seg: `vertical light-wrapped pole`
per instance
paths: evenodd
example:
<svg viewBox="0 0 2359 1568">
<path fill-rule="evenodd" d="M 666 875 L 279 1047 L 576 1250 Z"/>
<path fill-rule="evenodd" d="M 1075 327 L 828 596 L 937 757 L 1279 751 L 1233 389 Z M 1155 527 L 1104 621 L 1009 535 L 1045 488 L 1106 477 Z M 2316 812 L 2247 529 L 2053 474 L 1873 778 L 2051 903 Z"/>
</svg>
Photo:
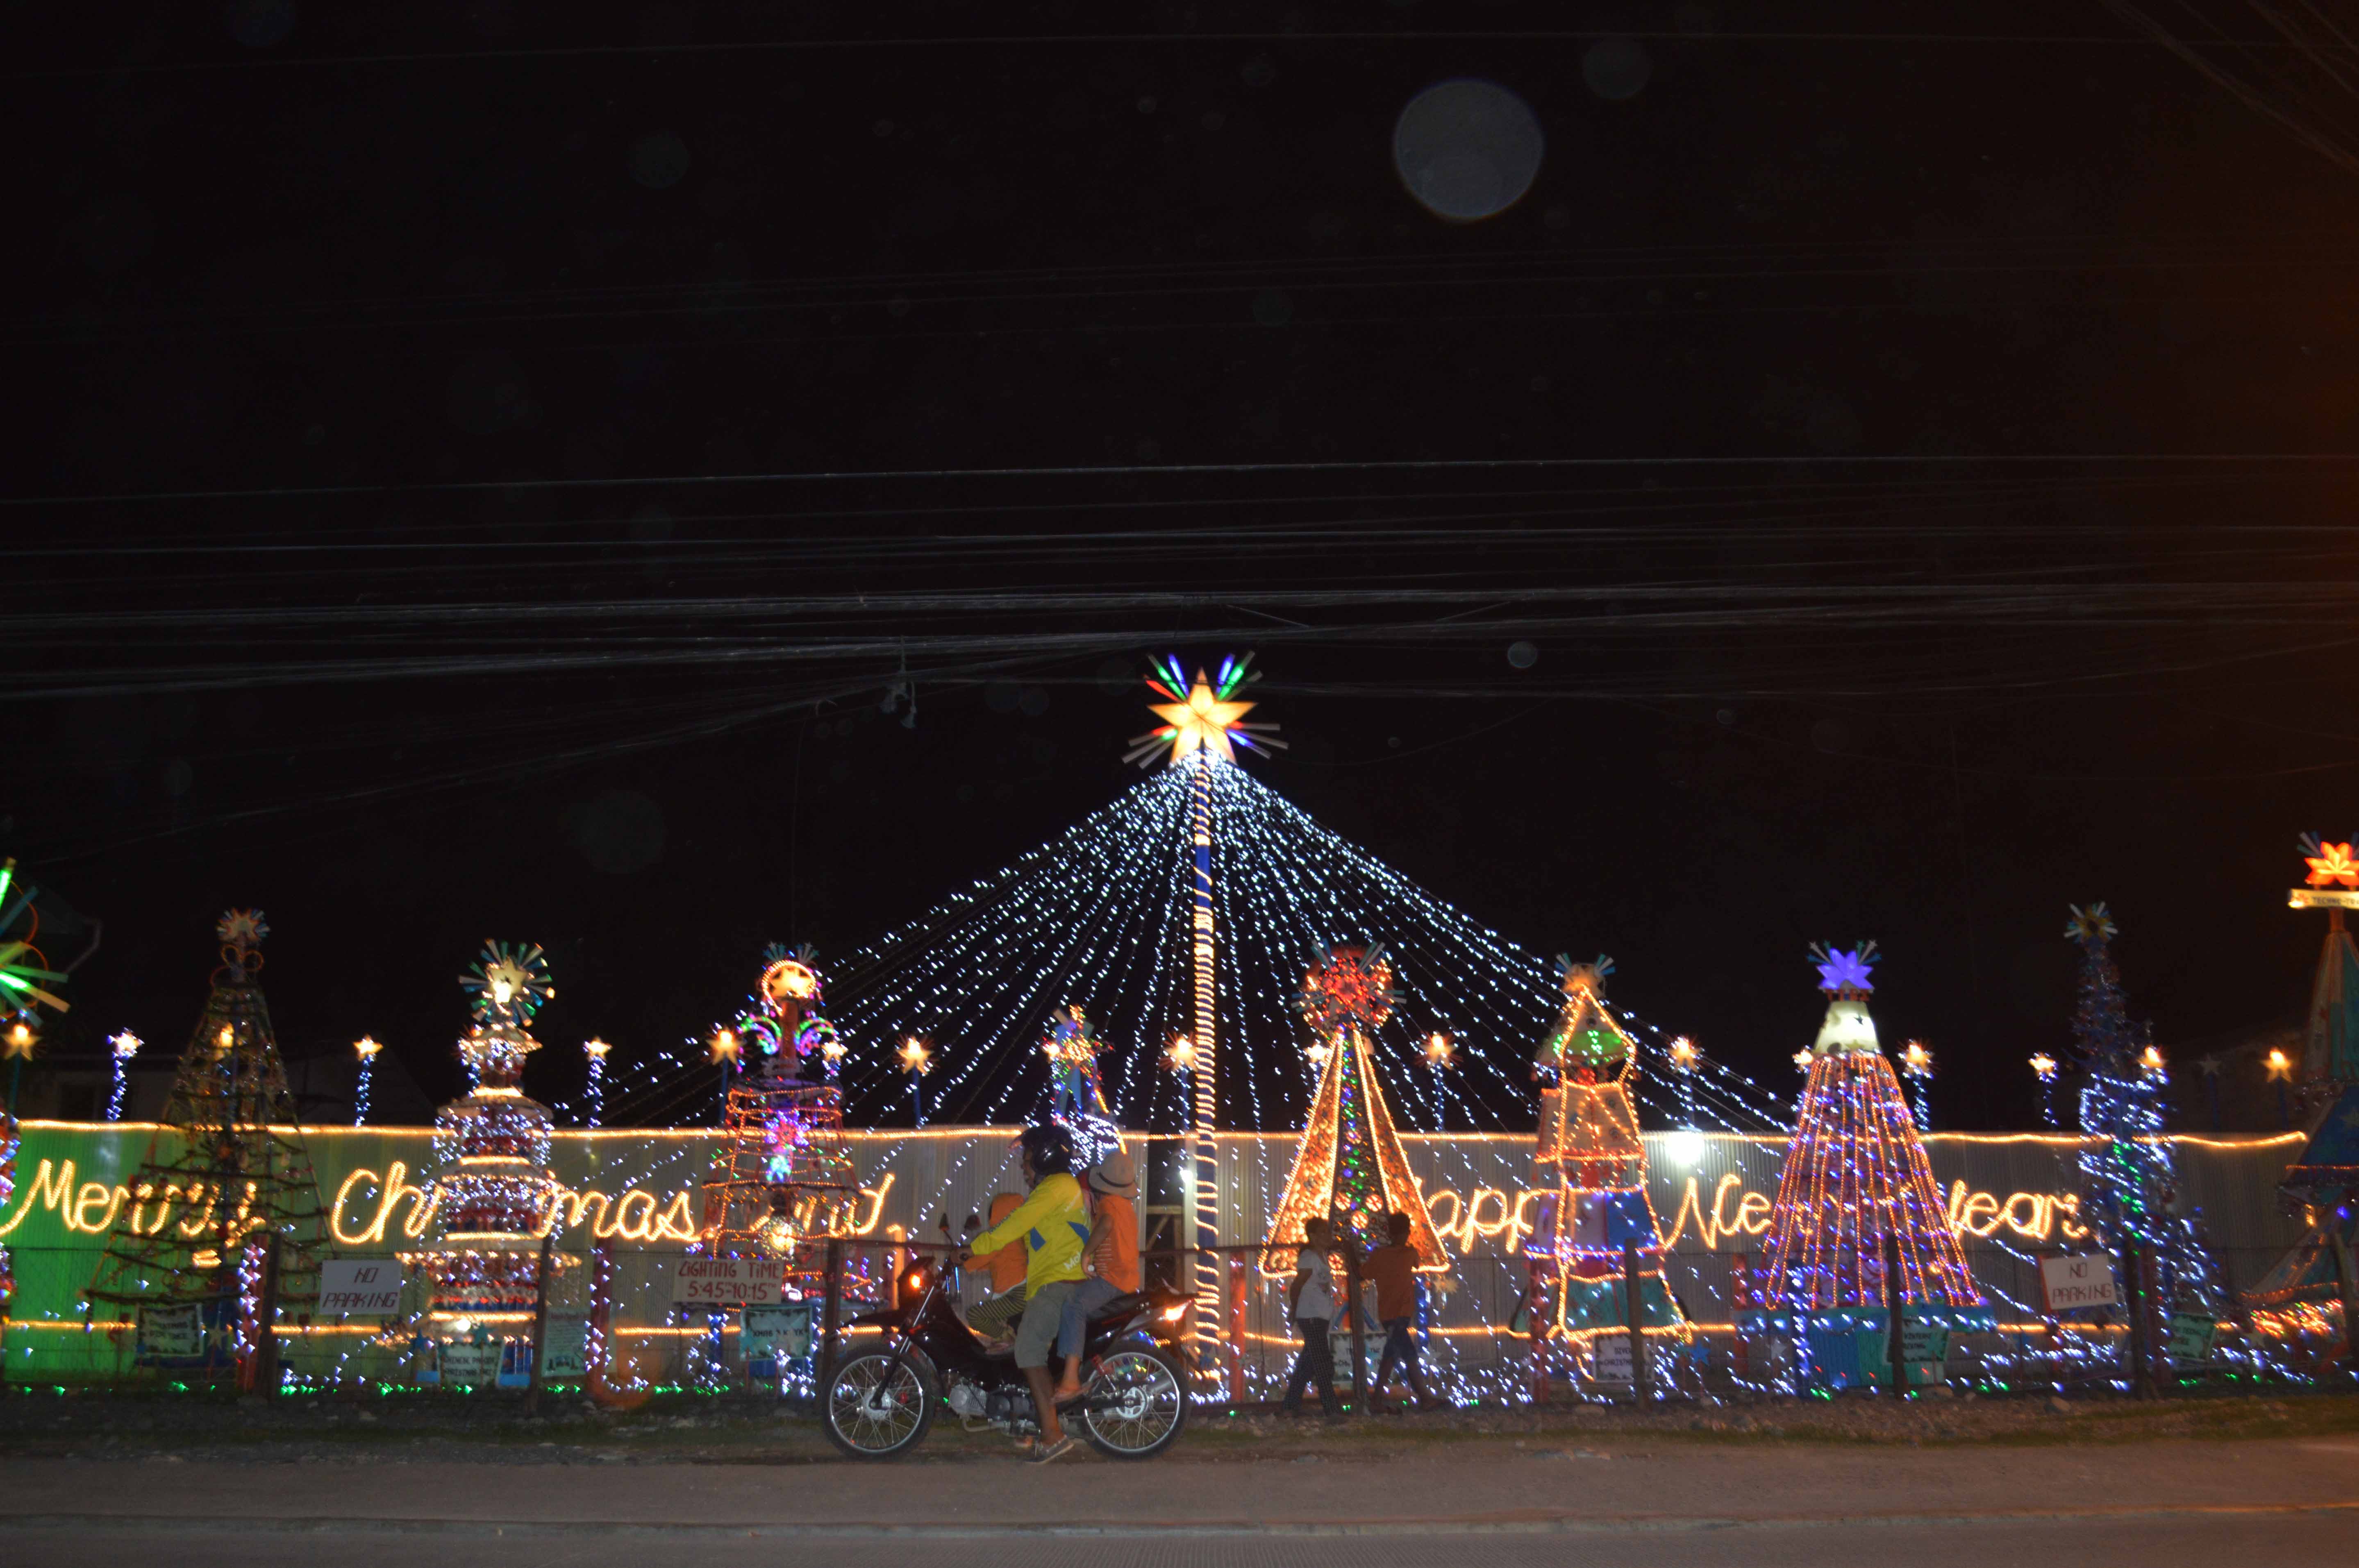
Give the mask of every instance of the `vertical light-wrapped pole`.
<svg viewBox="0 0 2359 1568">
<path fill-rule="evenodd" d="M 1193 1009 L 1194 1012 L 1194 1141 L 1196 1246 L 1196 1303 L 1193 1323 L 1201 1360 L 1217 1341 L 1221 1302 L 1218 1151 L 1214 1134 L 1217 1102 L 1216 952 L 1212 877 L 1212 773 L 1217 759 L 1208 749 L 1196 751 L 1190 761 L 1194 771 L 1191 810 Z"/>
<path fill-rule="evenodd" d="M 1283 748 L 1269 726 L 1243 722 L 1257 704 L 1236 697 L 1253 676 L 1248 655 L 1223 659 L 1216 679 L 1200 669 L 1191 683 L 1175 656 L 1153 665 L 1147 685 L 1165 701 L 1147 705 L 1161 724 L 1134 740 L 1125 760 L 1145 766 L 1168 754 L 1169 766 L 1190 766 L 1191 942 L 1195 1033 L 1187 1063 L 1195 1075 L 1191 1112 L 1196 1253 L 1194 1306 L 1190 1334 L 1200 1365 L 1210 1366 L 1220 1336 L 1223 1272 L 1219 1226 L 1220 1191 L 1215 1124 L 1217 1107 L 1217 947 L 1212 892 L 1212 791 L 1214 766 L 1234 762 L 1235 745 L 1255 749 Z"/>
</svg>

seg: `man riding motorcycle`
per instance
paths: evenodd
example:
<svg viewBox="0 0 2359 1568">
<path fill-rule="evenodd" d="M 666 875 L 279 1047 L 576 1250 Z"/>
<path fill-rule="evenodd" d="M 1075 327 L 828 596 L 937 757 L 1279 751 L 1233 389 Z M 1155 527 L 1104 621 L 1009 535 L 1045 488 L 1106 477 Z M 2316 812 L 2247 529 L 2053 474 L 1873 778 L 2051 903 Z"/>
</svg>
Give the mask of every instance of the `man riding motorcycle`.
<svg viewBox="0 0 2359 1568">
<path fill-rule="evenodd" d="M 1062 1305 L 1085 1275 L 1083 1259 L 1091 1230 L 1088 1203 L 1072 1171 L 1074 1154 L 1070 1134 L 1060 1125 L 1028 1126 L 1021 1135 L 1019 1162 L 1031 1192 L 1004 1221 L 973 1236 L 963 1245 L 956 1260 L 991 1252 L 1021 1238 L 1027 1257 L 1021 1317 L 1013 1355 L 1030 1389 L 1041 1429 L 1041 1437 L 1028 1446 L 1035 1462 L 1051 1462 L 1073 1446 L 1058 1419 L 1048 1360 L 1058 1334 Z M 988 1315 L 988 1302 L 971 1315 Z"/>
</svg>

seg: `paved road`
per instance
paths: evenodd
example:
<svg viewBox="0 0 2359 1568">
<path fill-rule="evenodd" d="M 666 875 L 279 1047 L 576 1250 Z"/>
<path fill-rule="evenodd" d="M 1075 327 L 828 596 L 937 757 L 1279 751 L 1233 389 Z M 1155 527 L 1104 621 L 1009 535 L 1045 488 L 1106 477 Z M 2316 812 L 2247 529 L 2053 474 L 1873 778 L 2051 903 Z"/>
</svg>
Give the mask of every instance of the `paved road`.
<svg viewBox="0 0 2359 1568">
<path fill-rule="evenodd" d="M 2359 1563 L 2359 1440 L 2337 1439 L 1935 1449 L 1801 1444 L 1539 1448 L 1493 1443 L 1423 1454 L 1178 1459 L 1139 1466 L 1084 1459 L 1041 1468 L 995 1457 L 870 1465 L 807 1461 L 694 1464 L 459 1459 L 429 1446 L 341 1463 L 11 1458 L 0 1478 L 0 1568 L 112 1568 L 166 1558 L 177 1568 L 618 1568 L 691 1559 L 701 1568 L 967 1567 L 1087 1568 L 1219 1563 L 1222 1568 L 1374 1568 L 1428 1563 L 1493 1568 L 1733 1564 L 1941 1568 L 2067 1561 L 2078 1568 Z"/>
<path fill-rule="evenodd" d="M 1590 1563 L 1617 1568 L 1990 1568 L 1995 1563 L 2065 1562 L 2081 1568 L 2175 1568 L 2175 1564 L 2232 1563 L 2243 1568 L 2346 1563 L 2354 1560 L 2354 1519 L 2346 1512 L 2182 1519 L 2045 1520 L 1942 1526 L 1751 1524 L 1722 1528 L 1536 1534 L 1322 1536 L 1049 1536 L 1036 1534 L 919 1540 L 868 1537 L 697 1538 L 692 1550 L 699 1568 L 1421 1568 L 1429 1563 L 1461 1568 L 1477 1552 L 1484 1568 L 1560 1568 Z M 672 1551 L 660 1534 L 523 1536 L 475 1533 L 375 1533 L 346 1525 L 333 1534 L 9 1530 L 0 1525 L 0 1556 L 13 1568 L 116 1568 L 133 1558 L 168 1558 L 176 1568 L 641 1568 Z"/>
</svg>

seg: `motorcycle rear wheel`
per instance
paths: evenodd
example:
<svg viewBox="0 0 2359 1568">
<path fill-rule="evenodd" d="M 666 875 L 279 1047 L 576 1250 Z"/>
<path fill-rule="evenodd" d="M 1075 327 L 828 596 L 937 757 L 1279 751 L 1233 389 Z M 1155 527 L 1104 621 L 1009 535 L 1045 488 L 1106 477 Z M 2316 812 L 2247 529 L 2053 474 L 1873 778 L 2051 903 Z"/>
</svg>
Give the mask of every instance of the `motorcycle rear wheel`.
<svg viewBox="0 0 2359 1568">
<path fill-rule="evenodd" d="M 925 1358 L 912 1350 L 897 1357 L 878 1349 L 853 1356 L 839 1365 L 821 1401 L 822 1422 L 830 1441 L 847 1456 L 864 1460 L 886 1460 L 899 1457 L 915 1448 L 929 1432 L 940 1397 L 938 1380 Z"/>
<path fill-rule="evenodd" d="M 1087 1388 L 1080 1422 L 1082 1434 L 1094 1449 L 1112 1459 L 1144 1460 L 1163 1453 L 1178 1439 L 1185 1425 L 1190 1403 L 1186 1379 L 1176 1361 L 1166 1352 L 1142 1344 L 1114 1346 L 1101 1357 Z"/>
</svg>

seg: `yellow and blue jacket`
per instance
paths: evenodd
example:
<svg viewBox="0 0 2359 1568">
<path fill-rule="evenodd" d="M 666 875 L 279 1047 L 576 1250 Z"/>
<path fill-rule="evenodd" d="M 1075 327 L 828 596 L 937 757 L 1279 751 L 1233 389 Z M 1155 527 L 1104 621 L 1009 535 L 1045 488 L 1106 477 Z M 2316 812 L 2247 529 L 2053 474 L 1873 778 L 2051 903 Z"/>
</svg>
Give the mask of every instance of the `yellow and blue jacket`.
<svg viewBox="0 0 2359 1568">
<path fill-rule="evenodd" d="M 1090 1234 L 1090 1213 L 1080 1182 L 1070 1174 L 1051 1173 L 1036 1184 L 1023 1203 L 999 1224 L 976 1235 L 968 1244 L 973 1255 L 984 1256 L 1021 1238 L 1026 1249 L 1027 1270 L 1023 1293 L 1027 1301 L 1046 1284 L 1084 1279 L 1083 1255 Z"/>
</svg>

